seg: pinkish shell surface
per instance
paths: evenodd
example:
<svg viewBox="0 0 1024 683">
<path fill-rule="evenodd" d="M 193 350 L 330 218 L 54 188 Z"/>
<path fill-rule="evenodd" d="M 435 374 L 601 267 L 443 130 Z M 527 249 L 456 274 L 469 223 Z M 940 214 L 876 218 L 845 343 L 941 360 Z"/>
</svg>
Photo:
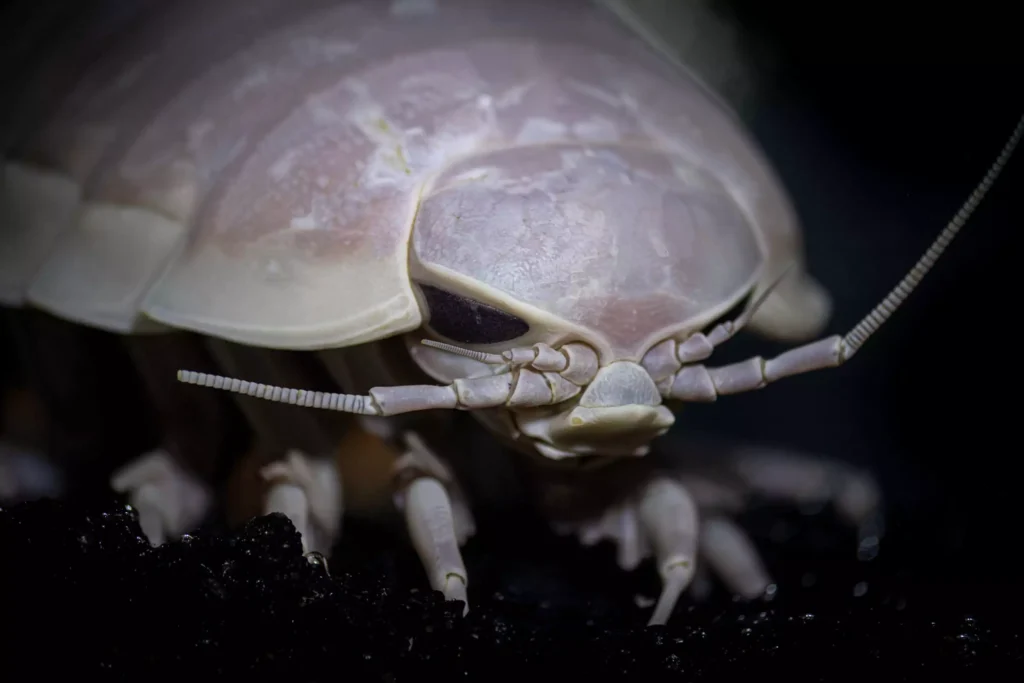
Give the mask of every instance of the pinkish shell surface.
<svg viewBox="0 0 1024 683">
<path fill-rule="evenodd" d="M 180 0 L 166 3 L 124 32 L 87 71 L 49 118 L 41 123 L 36 133 L 23 140 L 5 166 L 4 202 L 13 208 L 1 227 L 6 259 L 17 265 L 4 285 L 15 302 L 26 299 L 68 319 L 107 327 L 103 310 L 95 314 L 79 303 L 84 290 L 103 291 L 105 280 L 88 267 L 89 242 L 71 231 L 77 220 L 82 196 L 116 151 L 133 140 L 141 128 L 180 88 L 217 61 L 235 52 L 259 33 L 279 26 L 283 18 L 297 14 L 286 0 L 232 1 L 211 3 L 200 0 Z M 328 0 L 308 0 L 299 6 L 323 4 Z"/>
<path fill-rule="evenodd" d="M 166 324 L 257 346 L 310 349 L 352 345 L 415 329 L 424 319 L 410 281 L 410 251 L 420 270 L 454 288 L 530 310 L 552 334 L 586 330 L 605 354 L 635 356 L 660 333 L 701 323 L 737 300 L 771 261 L 791 259 L 799 241 L 792 209 L 765 161 L 730 112 L 698 82 L 653 54 L 604 11 L 588 2 L 440 0 L 415 3 L 349 3 L 365 14 L 334 34 L 333 39 L 356 47 L 341 58 L 330 81 L 317 79 L 289 96 L 290 110 L 260 119 L 267 124 L 198 195 L 190 238 L 145 298 L 143 312 Z M 512 230 L 513 214 L 531 211 L 545 220 Z M 451 208 L 457 204 L 473 211 L 473 227 L 457 225 Z M 606 254 L 616 243 L 623 260 Z M 494 170 L 480 181 L 477 169 Z"/>
</svg>

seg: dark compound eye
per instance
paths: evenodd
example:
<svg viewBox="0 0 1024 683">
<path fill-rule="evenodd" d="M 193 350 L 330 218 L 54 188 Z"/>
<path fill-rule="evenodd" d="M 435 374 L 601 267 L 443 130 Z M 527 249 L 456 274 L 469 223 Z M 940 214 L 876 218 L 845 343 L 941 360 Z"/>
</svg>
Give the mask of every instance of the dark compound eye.
<svg viewBox="0 0 1024 683">
<path fill-rule="evenodd" d="M 522 336 L 528 332 L 529 326 L 525 321 L 504 311 L 465 297 L 426 285 L 420 285 L 430 311 L 430 327 L 439 334 L 459 343 L 472 344 L 490 344 L 508 341 Z"/>
</svg>

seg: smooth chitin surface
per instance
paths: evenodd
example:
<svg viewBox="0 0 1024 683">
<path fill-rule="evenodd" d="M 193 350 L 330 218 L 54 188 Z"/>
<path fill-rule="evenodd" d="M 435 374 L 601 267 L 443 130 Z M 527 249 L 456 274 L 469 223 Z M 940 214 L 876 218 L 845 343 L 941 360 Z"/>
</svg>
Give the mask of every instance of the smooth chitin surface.
<svg viewBox="0 0 1024 683">
<path fill-rule="evenodd" d="M 442 266 L 578 326 L 610 357 L 637 359 L 664 335 L 730 301 L 751 285 L 762 261 L 754 233 L 739 208 L 714 179 L 655 150 L 631 145 L 588 145 L 578 144 L 532 144 L 480 156 L 454 168 L 422 203 L 414 234 L 415 254 L 424 264 Z"/>
<path fill-rule="evenodd" d="M 11 286 L 29 289 L 28 300 L 73 320 L 107 327 L 118 318 L 119 306 L 104 306 L 104 299 L 122 300 L 125 295 L 117 290 L 117 262 L 106 256 L 96 240 L 102 240 L 104 225 L 75 233 L 81 203 L 119 154 L 186 84 L 266 31 L 275 29 L 298 10 L 285 0 L 209 3 L 196 0 L 181 0 L 159 8 L 117 35 L 101 58 L 86 71 L 48 119 L 40 123 L 35 133 L 17 144 L 4 173 L 15 182 L 7 192 L 14 195 L 14 220 L 6 221 L 2 229 L 8 257 L 17 260 L 20 280 Z M 298 7 L 317 6 L 327 0 L 304 0 Z M 118 254 L 133 254 L 132 245 L 119 245 Z M 144 248 L 138 257 L 145 258 L 152 248 Z"/>
<path fill-rule="evenodd" d="M 593 293 L 602 284 L 630 297 L 649 284 L 659 288 L 604 337 L 608 346 L 629 354 L 653 328 L 675 319 L 681 326 L 701 307 L 734 296 L 753 276 L 768 247 L 771 255 L 792 248 L 796 231 L 790 206 L 760 155 L 735 120 L 704 88 L 654 55 L 593 3 L 481 2 L 442 0 L 434 3 L 356 3 L 364 14 L 333 36 L 351 47 L 339 58 L 333 83 L 314 82 L 294 102 L 294 108 L 220 172 L 219 181 L 199 207 L 189 244 L 148 294 L 143 311 L 164 323 L 262 346 L 307 349 L 356 344 L 416 328 L 423 319 L 409 286 L 408 263 L 411 229 L 422 191 L 434 192 L 420 210 L 441 212 L 437 179 L 457 166 L 469 172 L 482 163 L 506 164 L 501 173 L 517 173 L 517 166 L 541 176 L 515 179 L 522 190 L 570 172 L 584 184 L 567 194 L 578 210 L 606 220 L 578 234 L 603 238 L 616 234 L 625 265 L 602 281 L 599 267 L 571 263 L 574 257 L 601 252 L 596 245 L 571 245 L 560 253 L 533 252 L 532 262 L 548 259 L 544 284 L 486 268 L 501 254 L 492 240 L 500 231 L 482 215 L 476 232 L 418 222 L 414 247 L 420 259 L 485 281 L 513 297 L 548 296 L 544 309 L 591 326 L 621 313 Z M 492 255 L 459 263 L 438 255 L 441 244 L 486 244 Z M 728 274 L 702 266 L 698 253 L 718 230 L 708 258 L 731 258 Z M 604 189 L 624 197 L 625 204 L 585 206 Z M 558 154 L 534 151 L 500 157 L 499 150 L 562 145 Z M 654 230 L 645 243 L 627 244 L 632 228 Z M 466 184 L 468 202 L 482 201 L 483 185 Z M 693 271 L 669 276 L 664 269 L 672 265 Z M 681 252 L 664 256 L 658 239 Z M 639 265 L 651 253 L 660 260 L 644 268 Z M 644 198 L 625 193 L 631 181 Z M 550 234 L 550 247 L 569 238 Z M 577 299 L 565 291 L 579 284 Z M 668 229 L 678 219 L 679 234 Z"/>
</svg>

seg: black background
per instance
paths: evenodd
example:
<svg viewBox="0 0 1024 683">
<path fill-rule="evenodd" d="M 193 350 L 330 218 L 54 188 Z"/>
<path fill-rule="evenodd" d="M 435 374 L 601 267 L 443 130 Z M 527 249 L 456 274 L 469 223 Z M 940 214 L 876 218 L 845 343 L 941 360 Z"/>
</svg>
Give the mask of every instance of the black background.
<svg viewBox="0 0 1024 683">
<path fill-rule="evenodd" d="M 993 4 L 858 4 L 850 11 L 824 5 L 732 2 L 737 18 L 778 56 L 773 83 L 758 97 L 752 127 L 792 194 L 805 226 L 809 269 L 834 296 L 835 312 L 827 333 L 846 333 L 903 277 L 980 180 L 1024 110 L 1024 74 L 1010 16 Z M 955 530 L 954 538 L 983 577 L 1017 577 L 1012 540 L 1019 526 L 1017 389 L 1022 378 L 1015 356 L 1019 234 L 1024 225 L 1024 163 L 1016 158 L 932 273 L 890 322 L 845 367 L 789 380 L 762 391 L 691 411 L 694 427 L 839 456 L 872 469 L 882 479 L 889 501 L 909 507 L 934 507 Z M 775 346 L 741 340 L 727 352 L 738 356 L 777 350 Z"/>
</svg>

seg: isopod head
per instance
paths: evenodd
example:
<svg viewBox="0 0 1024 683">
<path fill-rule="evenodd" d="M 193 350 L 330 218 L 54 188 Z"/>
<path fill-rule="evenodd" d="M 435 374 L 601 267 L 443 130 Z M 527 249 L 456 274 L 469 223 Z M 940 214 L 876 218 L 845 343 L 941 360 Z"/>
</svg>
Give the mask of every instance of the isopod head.
<svg viewBox="0 0 1024 683">
<path fill-rule="evenodd" d="M 788 200 L 758 149 L 727 108 L 695 78 L 652 53 L 609 15 L 589 2 L 570 7 L 536 3 L 466 3 L 438 2 L 431 13 L 380 17 L 375 41 L 366 45 L 353 32 L 348 66 L 295 101 L 228 170 L 204 199 L 188 242 L 147 294 L 140 310 L 161 323 L 256 346 L 316 350 L 355 345 L 407 333 L 416 363 L 451 390 L 377 395 L 358 410 L 388 414 L 437 405 L 478 410 L 483 420 L 550 456 L 639 454 L 674 421 L 651 374 L 640 364 L 652 345 L 702 329 L 756 290 L 762 291 L 782 266 L 801 259 L 796 221 Z M 487 353 L 545 351 L 496 375 L 485 363 L 419 344 L 422 337 Z M 805 320 L 795 334 L 817 331 L 827 313 L 826 306 Z"/>
<path fill-rule="evenodd" d="M 454 36 L 474 19 L 434 26 L 435 44 L 364 65 L 315 95 L 271 131 L 216 198 L 188 249 L 151 292 L 144 310 L 161 322 L 256 345 L 325 350 L 404 334 L 412 357 L 439 385 L 375 387 L 366 396 L 309 392 L 183 372 L 181 380 L 291 403 L 382 416 L 432 409 L 469 409 L 493 430 L 551 460 L 643 455 L 675 419 L 665 401 L 712 401 L 723 395 L 755 390 L 784 377 L 844 363 L 907 296 L 958 230 L 1008 158 L 1022 133 L 1020 125 L 976 193 L 900 286 L 851 333 L 806 344 L 772 359 L 756 358 L 719 368 L 701 363 L 743 327 L 805 342 L 823 326 L 829 309 L 804 271 L 795 219 L 783 189 L 733 116 L 699 82 L 638 47 L 596 11 L 567 15 L 524 2 L 500 7 L 524 18 L 543 11 L 544 19 L 518 35 L 490 16 L 460 40 Z M 745 300 L 740 317 L 713 323 Z"/>
</svg>

